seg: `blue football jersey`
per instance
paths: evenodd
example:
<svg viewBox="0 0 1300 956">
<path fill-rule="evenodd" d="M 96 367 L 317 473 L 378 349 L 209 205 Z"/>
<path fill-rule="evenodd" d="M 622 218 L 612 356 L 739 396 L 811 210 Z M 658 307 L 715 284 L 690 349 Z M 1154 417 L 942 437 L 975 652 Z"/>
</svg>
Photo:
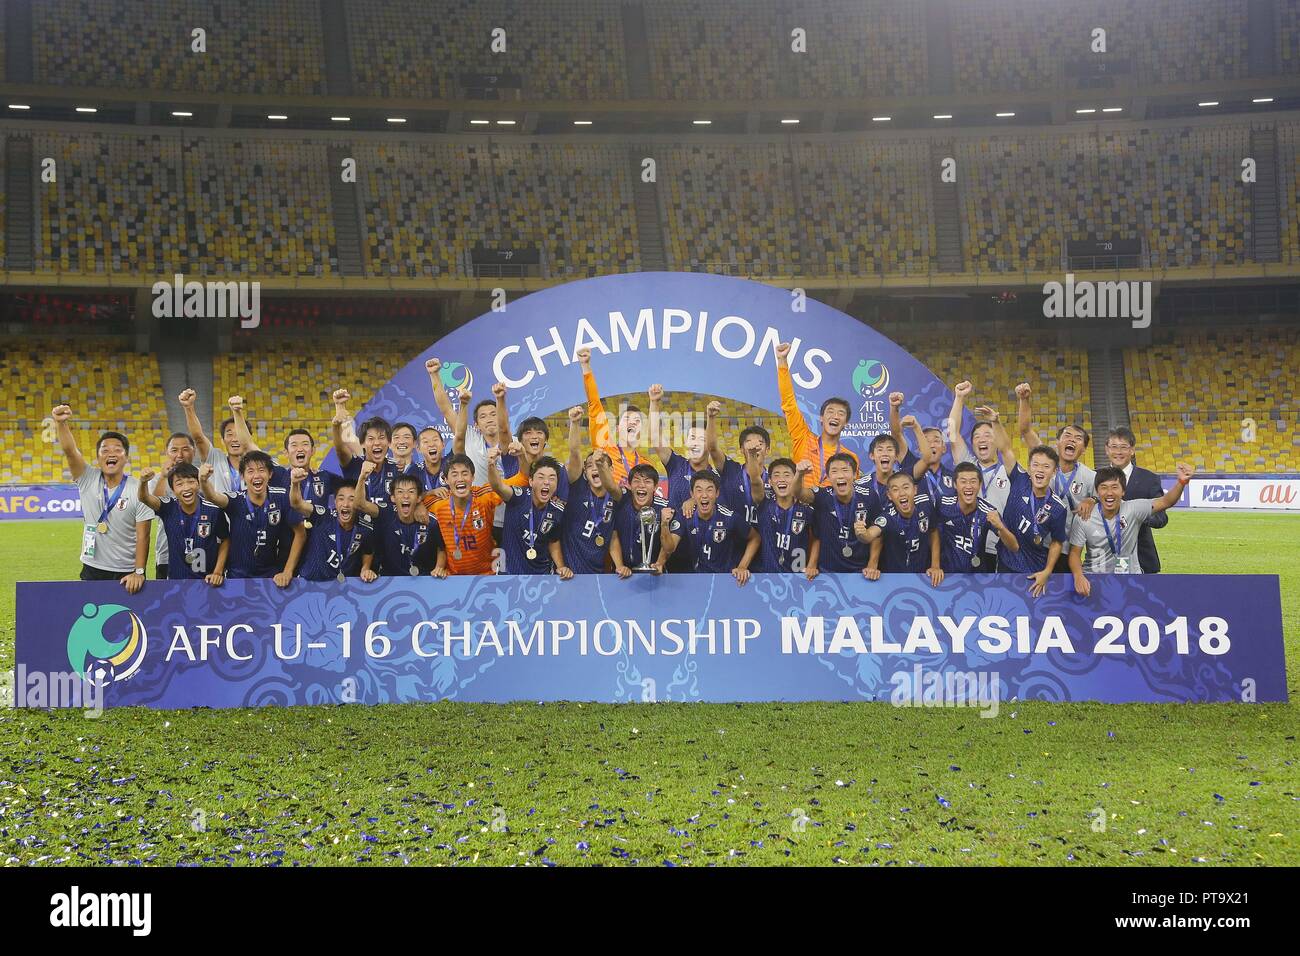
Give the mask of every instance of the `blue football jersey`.
<svg viewBox="0 0 1300 956">
<path fill-rule="evenodd" d="M 839 502 L 832 487 L 822 487 L 816 491 L 814 506 L 816 533 L 821 543 L 819 565 L 821 571 L 836 573 L 860 572 L 867 566 L 871 545 L 860 542 L 854 533 L 854 524 L 858 519 L 870 525 L 881 512 L 877 497 L 869 488 L 854 484 L 849 502 Z"/>
<path fill-rule="evenodd" d="M 323 470 L 309 470 L 307 477 L 300 485 L 300 493 L 305 502 L 312 505 L 318 515 L 323 515 L 332 505 L 331 499 L 337 490 L 344 482 L 343 478 L 337 474 Z M 275 465 L 272 471 L 270 484 L 288 489 L 291 484 L 291 469 L 283 465 Z"/>
<path fill-rule="evenodd" d="M 437 520 L 402 522 L 395 508 L 382 509 L 376 518 L 366 520 L 373 526 L 374 532 L 370 550 L 375 556 L 371 569 L 385 576 L 409 576 L 412 566 L 421 574 L 426 574 L 433 568 L 442 539 Z"/>
<path fill-rule="evenodd" d="M 229 536 L 229 525 L 225 513 L 213 503 L 200 497 L 193 515 L 187 515 L 176 498 L 163 499 L 157 513 L 168 543 L 168 577 L 172 580 L 202 579 L 215 568 L 220 543 Z"/>
<path fill-rule="evenodd" d="M 505 515 L 502 532 L 502 544 L 506 574 L 548 574 L 556 570 L 547 546 L 553 541 L 560 540 L 563 520 L 566 509 L 563 501 L 553 498 L 540 508 L 535 506 L 531 489 L 524 487 L 513 487 L 514 495 L 505 502 Z M 527 554 L 530 549 L 534 552 L 532 558 Z"/>
<path fill-rule="evenodd" d="M 657 561 L 661 551 L 661 516 L 663 508 L 669 507 L 668 501 L 656 493 L 652 500 L 653 519 L 643 524 L 639 511 L 633 503 L 631 492 L 626 492 L 614 508 L 613 527 L 617 532 L 623 561 L 629 568 L 641 567 L 644 555 L 642 551 L 648 551 L 650 565 Z"/>
<path fill-rule="evenodd" d="M 689 520 L 675 515 L 670 524 L 670 531 L 680 538 L 677 550 L 685 549 L 686 563 L 685 570 L 698 573 L 729 573 L 737 566 L 736 539 L 747 539 L 750 528 L 742 513 L 736 512 L 718 503 L 709 519 L 702 518 L 697 511 Z"/>
<path fill-rule="evenodd" d="M 893 507 L 879 515 L 874 522 L 883 531 L 883 547 L 879 570 L 893 572 L 925 572 L 930 566 L 930 554 L 929 533 L 933 527 L 933 517 L 931 503 L 925 494 L 917 494 L 912 515 L 906 518 Z"/>
<path fill-rule="evenodd" d="M 329 509 L 325 515 L 317 515 L 312 519 L 305 547 L 305 556 L 298 576 L 310 581 L 326 581 L 336 579 L 339 574 L 355 578 L 360 572 L 363 555 L 369 551 L 374 530 L 368 523 L 355 520 L 351 529 L 342 529 L 336 509 Z"/>
<path fill-rule="evenodd" d="M 565 501 L 563 524 L 563 552 L 567 563 L 574 573 L 600 573 L 605 571 L 613 529 L 613 520 L 616 503 L 611 495 L 597 496 L 593 494 L 586 475 L 571 483 L 568 497 Z"/>
<path fill-rule="evenodd" d="M 801 573 L 806 569 L 815 527 L 815 512 L 813 506 L 795 500 L 789 508 L 782 508 L 774 497 L 768 497 L 757 508 L 757 525 L 761 542 L 760 552 L 752 570 L 771 573 Z"/>
<path fill-rule="evenodd" d="M 231 543 L 227 562 L 228 576 L 234 578 L 257 578 L 272 577 L 281 571 L 287 559 L 293 536 L 293 527 L 302 521 L 302 516 L 289 506 L 289 492 L 283 487 L 272 486 L 267 489 L 266 500 L 255 506 L 244 491 L 231 494 L 224 512 L 229 523 Z"/>
<path fill-rule="evenodd" d="M 393 483 L 398 476 L 404 473 L 403 469 L 389 457 L 366 479 L 366 493 L 367 499 L 380 507 L 381 511 L 391 508 L 391 499 Z M 359 478 L 363 458 L 353 457 L 342 471 L 342 477 L 345 483 L 355 485 Z M 411 472 L 415 475 L 414 465 L 407 465 Z"/>
<path fill-rule="evenodd" d="M 969 515 L 962 513 L 955 492 L 941 498 L 937 512 L 937 522 L 940 530 L 941 548 L 941 567 L 947 573 L 992 572 L 994 568 L 983 548 L 984 534 L 988 527 L 988 514 L 995 510 L 991 504 L 981 497 L 977 497 L 976 506 Z"/>
<path fill-rule="evenodd" d="M 999 567 L 1011 571 L 1029 574 L 1044 570 L 1051 541 L 1060 541 L 1067 550 L 1069 543 L 1066 529 L 1070 506 L 1066 501 L 1052 492 L 1050 485 L 1043 496 L 1035 496 L 1029 475 L 1018 462 L 1010 477 L 1010 489 L 1003 513 L 1004 522 L 1020 544 L 1019 551 L 1012 551 L 999 541 L 998 549 Z"/>
</svg>

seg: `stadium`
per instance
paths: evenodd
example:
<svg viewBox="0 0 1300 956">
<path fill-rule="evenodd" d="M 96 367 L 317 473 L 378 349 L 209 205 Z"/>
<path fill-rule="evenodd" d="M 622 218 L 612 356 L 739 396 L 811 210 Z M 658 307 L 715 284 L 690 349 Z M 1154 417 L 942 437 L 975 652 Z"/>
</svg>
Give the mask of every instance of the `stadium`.
<svg viewBox="0 0 1300 956">
<path fill-rule="evenodd" d="M 0 712 L 0 856 L 8 865 L 810 865 L 1273 866 L 1300 862 L 1294 825 L 1295 693 L 1300 636 L 1300 120 L 1300 4 L 1294 0 L 455 0 L 293 0 L 6 1 L 1 9 L 0 318 L 0 668 L 18 697 L 19 582 L 75 582 L 95 533 L 67 448 L 93 463 L 107 432 L 123 436 L 127 472 L 166 482 L 175 437 L 231 471 L 221 498 L 234 500 L 241 452 L 263 448 L 280 466 L 295 428 L 311 439 L 309 470 L 368 460 L 371 415 L 395 426 L 410 393 L 410 445 L 430 427 L 450 460 L 460 418 L 504 379 L 497 347 L 539 348 L 519 330 L 562 300 L 599 329 L 609 300 L 582 289 L 692 290 L 806 302 L 729 371 L 665 353 L 590 356 L 603 408 L 581 397 L 578 341 L 544 369 L 552 393 L 523 404 L 524 384 L 495 400 L 513 425 L 541 420 L 560 473 L 574 432 L 585 464 L 603 421 L 613 477 L 626 484 L 634 468 L 608 430 L 647 409 L 701 424 L 736 466 L 756 425 L 768 438 L 764 463 L 803 454 L 778 386 L 775 342 L 841 329 L 839 401 L 855 419 L 866 395 L 883 401 L 906 379 L 901 357 L 878 375 L 855 335 L 918 363 L 903 446 L 924 462 L 921 427 L 944 427 L 956 385 L 970 382 L 959 432 L 996 409 L 1015 460 L 1026 466 L 1072 424 L 1089 437 L 1078 464 L 1109 470 L 1113 438 L 1158 479 L 1153 498 L 1195 473 L 1154 533 L 1160 579 L 1207 574 L 1236 596 L 1228 575 L 1271 575 L 1282 595 L 1275 697 L 1200 704 L 1217 696 L 1036 696 L 1003 699 L 998 719 L 875 698 L 578 696 L 521 690 L 504 704 L 442 690 L 361 698 L 261 690 L 239 707 L 120 706 L 94 719 L 44 700 Z M 631 456 L 659 467 L 654 440 L 687 456 L 687 427 L 659 437 L 652 422 Z M 156 580 L 162 520 L 151 521 L 140 599 L 180 583 Z M 136 666 L 104 643 L 98 677 L 128 687 Z M 871 438 L 888 427 L 843 432 L 866 476 Z M 52 616 L 83 603 L 70 583 L 40 604 Z M 818 404 L 801 403 L 817 449 Z M 704 311 L 666 293 L 663 308 Z"/>
</svg>

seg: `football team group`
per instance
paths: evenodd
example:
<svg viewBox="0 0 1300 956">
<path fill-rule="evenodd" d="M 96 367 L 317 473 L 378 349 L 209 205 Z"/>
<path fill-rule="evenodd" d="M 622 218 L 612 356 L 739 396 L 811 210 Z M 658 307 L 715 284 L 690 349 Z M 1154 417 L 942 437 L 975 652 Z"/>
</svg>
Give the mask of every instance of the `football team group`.
<svg viewBox="0 0 1300 956">
<path fill-rule="evenodd" d="M 232 396 L 217 448 L 199 421 L 192 388 L 179 395 L 189 430 L 169 436 L 161 468 L 128 475 L 129 437 L 111 430 L 98 437 L 93 465 L 84 459 L 69 424 L 73 410 L 61 404 L 51 412 L 85 515 L 80 554 L 82 580 L 118 580 L 133 594 L 145 585 L 152 519 L 161 521 L 153 562 L 157 578 L 201 579 L 217 587 L 228 577 L 323 581 L 398 575 L 555 574 L 728 573 L 742 586 L 752 573 L 856 573 L 876 581 L 882 572 L 921 573 L 937 586 L 949 573 L 1020 573 L 1037 597 L 1053 572 L 1072 573 L 1076 592 L 1090 594 L 1089 573 L 1156 573 L 1161 569 L 1151 530 L 1163 526 L 1193 471 L 1182 464 L 1170 490 L 1134 462 L 1135 438 L 1126 427 L 1110 432 L 1104 448 L 1110 464 L 1095 471 L 1082 461 L 1091 437 L 1078 422 L 1063 425 L 1052 443 L 1042 443 L 1033 425 L 1030 384 L 1016 387 L 1018 431 L 1029 454 L 1020 462 L 999 413 L 986 405 L 972 409 L 977 423 L 967 435 L 961 429 L 971 382 L 957 382 L 948 420 L 925 425 L 903 411 L 906 395 L 889 394 L 890 430 L 869 441 L 866 466 L 841 440 L 853 410 L 845 397 L 825 400 L 814 429 L 800 411 L 784 342 L 777 350 L 777 379 L 793 455 L 771 458 L 771 435 L 756 423 L 740 431 L 737 460 L 720 447 L 716 400 L 689 426 L 670 436 L 662 386 L 649 386 L 646 409 L 625 405 L 611 418 L 600 397 L 589 349 L 577 353 L 589 406 L 569 408 L 567 448 L 554 456 L 547 422 L 532 416 L 511 429 L 504 384 L 476 404 L 469 393 L 448 394 L 438 358 L 426 361 L 433 397 L 452 438 L 435 425 L 368 419 L 353 427 L 346 388 L 333 391 L 335 471 L 313 466 L 316 439 L 306 427 L 289 430 L 278 460 L 257 446 L 248 428 L 243 397 Z"/>
</svg>

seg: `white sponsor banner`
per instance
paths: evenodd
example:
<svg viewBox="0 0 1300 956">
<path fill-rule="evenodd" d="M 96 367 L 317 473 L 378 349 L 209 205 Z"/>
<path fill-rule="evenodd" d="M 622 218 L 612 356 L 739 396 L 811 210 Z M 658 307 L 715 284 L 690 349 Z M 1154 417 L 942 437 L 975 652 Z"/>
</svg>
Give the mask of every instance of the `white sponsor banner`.
<svg viewBox="0 0 1300 956">
<path fill-rule="evenodd" d="M 1300 477 L 1238 478 L 1213 478 L 1193 478 L 1188 489 L 1188 503 L 1191 508 L 1212 509 L 1268 509 L 1300 512 Z"/>
</svg>

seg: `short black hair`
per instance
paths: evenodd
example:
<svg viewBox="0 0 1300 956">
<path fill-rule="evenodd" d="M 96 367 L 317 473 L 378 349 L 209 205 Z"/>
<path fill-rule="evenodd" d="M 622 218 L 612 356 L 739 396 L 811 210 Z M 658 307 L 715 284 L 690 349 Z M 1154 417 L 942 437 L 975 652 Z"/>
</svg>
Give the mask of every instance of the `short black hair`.
<svg viewBox="0 0 1300 956">
<path fill-rule="evenodd" d="M 868 449 L 868 456 L 873 455 L 877 447 L 881 444 L 887 442 L 893 446 L 895 455 L 900 454 L 899 444 L 892 434 L 888 433 L 883 433 L 874 437 L 871 442 Z"/>
<path fill-rule="evenodd" d="M 855 475 L 858 471 L 858 464 L 855 458 L 850 454 L 846 452 L 838 452 L 832 456 L 826 463 L 826 468 L 827 474 L 832 464 L 841 461 L 850 465 L 853 468 Z"/>
<path fill-rule="evenodd" d="M 706 482 L 712 484 L 717 490 L 720 487 L 718 477 L 713 472 L 702 470 L 693 473 L 691 477 L 690 484 L 691 491 L 693 492 L 696 485 L 702 482 Z"/>
<path fill-rule="evenodd" d="M 225 432 L 227 428 L 235 424 L 235 418 L 231 417 L 221 422 L 218 433 L 224 441 L 225 436 Z"/>
<path fill-rule="evenodd" d="M 962 461 L 956 465 L 953 471 L 954 479 L 959 475 L 966 473 L 972 473 L 977 475 L 981 475 L 981 471 L 978 465 L 972 461 Z"/>
<path fill-rule="evenodd" d="M 843 406 L 848 414 L 852 415 L 852 406 L 847 399 L 839 397 L 832 397 L 825 400 L 820 407 L 819 411 L 819 415 L 824 415 L 826 410 L 830 405 L 835 404 Z"/>
<path fill-rule="evenodd" d="M 195 443 L 191 435 L 185 432 L 178 431 L 170 434 L 165 445 L 165 446 L 170 444 L 172 440 L 181 439 L 195 448 Z"/>
<path fill-rule="evenodd" d="M 785 457 L 779 457 L 770 462 L 768 466 L 769 473 L 778 467 L 786 467 L 797 475 L 798 471 L 796 464 L 791 458 Z"/>
<path fill-rule="evenodd" d="M 523 434 L 528 431 L 541 431 L 545 440 L 549 441 L 549 428 L 543 419 L 533 416 L 523 420 L 518 426 L 516 432 L 516 437 L 522 441 Z"/>
<path fill-rule="evenodd" d="M 191 463 L 187 462 L 178 462 L 168 473 L 167 478 L 168 486 L 174 488 L 174 483 L 177 478 L 190 478 L 195 480 L 199 480 L 199 469 Z"/>
<path fill-rule="evenodd" d="M 740 433 L 738 439 L 738 445 L 743 448 L 746 438 L 751 435 L 757 435 L 769 449 L 772 443 L 770 433 L 763 427 L 756 424 L 745 427 Z"/>
<path fill-rule="evenodd" d="M 436 433 L 445 445 L 447 439 L 443 435 L 440 429 L 435 426 L 430 425 L 420 430 L 417 435 L 417 440 L 425 434 L 425 433 L 430 432 Z"/>
<path fill-rule="evenodd" d="M 408 422 L 403 421 L 394 424 L 391 429 L 390 435 L 400 429 L 405 429 L 409 431 L 413 439 L 415 439 L 417 435 L 416 427 Z"/>
<path fill-rule="evenodd" d="M 930 426 L 923 428 L 923 434 L 932 434 L 930 433 L 938 434 L 942 439 L 944 438 L 943 431 L 940 427 Z"/>
<path fill-rule="evenodd" d="M 269 474 L 274 470 L 274 463 L 270 455 L 263 451 L 259 450 L 253 450 L 245 453 L 241 456 L 239 464 L 239 472 L 242 476 L 250 464 L 259 463 L 263 465 Z"/>
<path fill-rule="evenodd" d="M 485 407 L 496 408 L 496 401 L 493 399 L 483 399 L 476 403 L 473 408 L 471 417 L 471 421 L 476 422 L 479 411 Z"/>
<path fill-rule="evenodd" d="M 1047 457 L 1052 461 L 1055 466 L 1059 468 L 1060 460 L 1058 452 L 1049 446 L 1045 445 L 1038 445 L 1031 449 L 1028 454 L 1026 460 L 1028 463 L 1036 455 L 1042 455 Z"/>
<path fill-rule="evenodd" d="M 993 430 L 996 436 L 996 431 L 993 420 L 978 420 L 972 428 L 971 435 L 972 441 L 976 431 L 981 427 L 985 427 L 986 426 Z"/>
<path fill-rule="evenodd" d="M 392 426 L 384 419 L 378 416 L 374 416 L 361 423 L 356 432 L 359 439 L 363 442 L 370 431 L 375 430 L 381 431 L 387 440 L 391 441 L 392 433 Z"/>
<path fill-rule="evenodd" d="M 423 486 L 420 480 L 415 474 L 409 473 L 404 473 L 399 475 L 394 479 L 392 487 L 394 493 L 399 486 L 409 484 L 414 486 L 418 492 L 423 490 Z"/>
<path fill-rule="evenodd" d="M 639 415 L 643 414 L 642 410 L 637 406 L 631 403 L 624 405 L 620 408 L 620 415 L 633 412 Z"/>
<path fill-rule="evenodd" d="M 1135 435 L 1131 429 L 1127 426 L 1120 426 L 1110 430 L 1108 434 L 1108 442 L 1110 438 L 1117 438 L 1124 441 L 1130 445 L 1135 447 L 1137 443 Z"/>
<path fill-rule="evenodd" d="M 904 469 L 893 473 L 887 480 L 886 485 L 892 485 L 896 480 L 903 479 L 915 485 L 915 480 L 912 474 Z"/>
<path fill-rule="evenodd" d="M 458 453 L 451 456 L 447 459 L 444 467 L 445 473 L 449 473 L 452 468 L 457 465 L 463 465 L 469 468 L 473 474 L 477 471 L 474 461 L 467 455 L 463 453 Z"/>
<path fill-rule="evenodd" d="M 130 448 L 128 439 L 123 433 L 109 430 L 102 433 L 96 443 L 95 452 L 98 456 L 102 444 L 107 440 L 117 440 L 122 444 L 125 452 L 129 454 Z"/>
<path fill-rule="evenodd" d="M 628 473 L 629 482 L 633 477 L 645 477 L 657 484 L 660 477 L 658 471 L 654 466 L 647 463 L 640 463 L 632 467 Z"/>
<path fill-rule="evenodd" d="M 1061 427 L 1058 433 L 1057 438 L 1058 442 L 1066 430 L 1072 428 L 1082 433 L 1084 438 L 1084 447 L 1086 448 L 1090 445 L 1091 439 L 1090 433 L 1080 423 L 1071 423 Z"/>
<path fill-rule="evenodd" d="M 558 461 L 554 457 L 543 455 L 534 460 L 529 468 L 529 477 L 534 476 L 542 468 L 550 468 L 554 469 L 558 478 L 561 471 L 561 467 Z"/>
<path fill-rule="evenodd" d="M 1107 466 L 1096 470 L 1094 481 L 1094 488 L 1099 488 L 1101 484 L 1110 481 L 1117 480 L 1120 484 L 1122 490 L 1126 491 L 1127 487 L 1127 480 L 1122 469 L 1111 466 Z"/>
<path fill-rule="evenodd" d="M 300 435 L 307 437 L 314 448 L 315 442 L 314 437 L 309 429 L 298 427 L 291 430 L 286 434 L 283 447 L 287 449 L 289 441 L 292 437 Z"/>
</svg>

